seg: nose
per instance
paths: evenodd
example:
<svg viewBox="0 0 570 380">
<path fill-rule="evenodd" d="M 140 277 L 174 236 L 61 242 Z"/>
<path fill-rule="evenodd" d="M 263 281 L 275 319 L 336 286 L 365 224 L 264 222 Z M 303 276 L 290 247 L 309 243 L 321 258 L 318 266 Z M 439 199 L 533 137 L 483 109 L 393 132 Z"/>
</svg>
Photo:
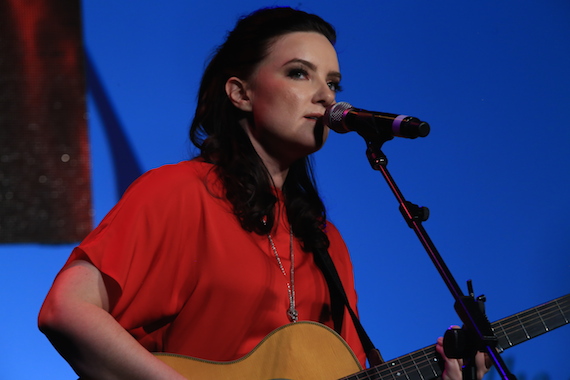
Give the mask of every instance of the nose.
<svg viewBox="0 0 570 380">
<path fill-rule="evenodd" d="M 334 104 L 336 95 L 335 91 L 331 89 L 326 81 L 320 81 L 317 89 L 314 96 L 314 102 L 322 104 L 325 108 L 333 104 Z"/>
</svg>

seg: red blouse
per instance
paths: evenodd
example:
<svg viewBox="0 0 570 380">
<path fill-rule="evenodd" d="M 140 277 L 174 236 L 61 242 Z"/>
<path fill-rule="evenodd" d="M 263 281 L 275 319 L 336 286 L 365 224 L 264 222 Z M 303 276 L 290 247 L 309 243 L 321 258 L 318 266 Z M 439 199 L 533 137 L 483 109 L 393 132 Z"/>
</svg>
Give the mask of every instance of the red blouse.
<svg viewBox="0 0 570 380">
<path fill-rule="evenodd" d="M 111 315 L 149 351 L 175 353 L 212 360 L 224 361 L 237 359 L 248 353 L 271 331 L 289 322 L 286 311 L 289 305 L 286 278 L 281 271 L 267 237 L 244 231 L 232 211 L 231 206 L 220 194 L 220 184 L 209 163 L 193 160 L 151 170 L 134 182 L 121 199 L 100 224 L 73 252 L 68 263 L 76 259 L 86 259 L 95 265 L 104 275 L 111 302 Z M 313 261 L 313 256 L 303 251 L 295 238 L 294 244 L 296 305 L 300 320 L 316 321 L 332 327 L 329 293 L 323 275 Z M 356 305 L 352 268 L 347 248 L 336 228 L 328 222 L 327 231 L 331 244 L 329 252 L 336 266 L 352 306 Z M 288 224 L 280 201 L 279 223 L 271 234 L 288 277 L 290 268 Z M 341 334 L 364 366 L 365 355 L 348 313 L 346 313 Z"/>
</svg>

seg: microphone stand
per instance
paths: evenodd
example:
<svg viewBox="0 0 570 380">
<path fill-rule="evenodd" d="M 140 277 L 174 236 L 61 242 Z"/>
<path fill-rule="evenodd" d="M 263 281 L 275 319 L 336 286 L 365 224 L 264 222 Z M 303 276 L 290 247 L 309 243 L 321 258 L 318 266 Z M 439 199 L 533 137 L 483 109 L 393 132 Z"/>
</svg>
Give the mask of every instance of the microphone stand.
<svg viewBox="0 0 570 380">
<path fill-rule="evenodd" d="M 449 330 L 445 337 L 447 341 L 452 340 L 451 344 L 444 344 L 446 356 L 464 359 L 463 380 L 476 380 L 475 355 L 477 351 L 487 352 L 502 379 L 507 380 L 516 380 L 515 376 L 509 371 L 497 350 L 497 339 L 494 335 L 491 325 L 484 312 L 483 303 L 486 299 L 482 295 L 475 300 L 471 282 L 468 283 L 469 296 L 464 295 L 421 223 L 429 218 L 429 210 L 424 207 L 420 207 L 406 200 L 388 170 L 387 165 L 388 161 L 386 156 L 381 149 L 385 142 L 390 140 L 394 137 L 387 135 L 372 139 L 365 137 L 367 145 L 367 157 L 373 169 L 381 172 L 390 188 L 396 197 L 402 214 L 409 227 L 413 229 L 451 293 L 455 300 L 455 309 L 464 324 L 464 328 L 460 330 Z"/>
</svg>

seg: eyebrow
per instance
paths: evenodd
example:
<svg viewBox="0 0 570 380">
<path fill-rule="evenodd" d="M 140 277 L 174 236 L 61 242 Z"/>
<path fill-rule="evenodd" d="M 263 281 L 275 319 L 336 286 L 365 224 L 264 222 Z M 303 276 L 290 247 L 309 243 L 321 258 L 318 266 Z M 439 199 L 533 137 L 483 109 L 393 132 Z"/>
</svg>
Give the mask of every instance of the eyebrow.
<svg viewBox="0 0 570 380">
<path fill-rule="evenodd" d="M 303 59 L 297 58 L 295 58 L 288 61 L 282 66 L 285 66 L 291 63 L 300 63 L 308 67 L 312 70 L 315 71 L 317 70 L 317 66 L 311 62 Z M 327 74 L 328 79 L 329 78 L 335 78 L 339 80 L 340 81 L 342 77 L 341 73 L 337 71 L 332 71 Z"/>
</svg>

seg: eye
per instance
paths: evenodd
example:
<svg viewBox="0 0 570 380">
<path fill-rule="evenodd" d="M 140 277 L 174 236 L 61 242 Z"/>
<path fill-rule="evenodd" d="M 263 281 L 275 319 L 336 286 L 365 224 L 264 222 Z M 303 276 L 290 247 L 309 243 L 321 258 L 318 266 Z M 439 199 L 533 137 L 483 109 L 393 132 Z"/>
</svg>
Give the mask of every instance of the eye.
<svg viewBox="0 0 570 380">
<path fill-rule="evenodd" d="M 328 87 L 333 91 L 337 93 L 342 91 L 342 87 L 339 82 L 328 82 Z"/>
<path fill-rule="evenodd" d="M 306 79 L 308 75 L 308 71 L 302 68 L 292 68 L 287 74 L 288 77 L 295 79 Z"/>
</svg>

